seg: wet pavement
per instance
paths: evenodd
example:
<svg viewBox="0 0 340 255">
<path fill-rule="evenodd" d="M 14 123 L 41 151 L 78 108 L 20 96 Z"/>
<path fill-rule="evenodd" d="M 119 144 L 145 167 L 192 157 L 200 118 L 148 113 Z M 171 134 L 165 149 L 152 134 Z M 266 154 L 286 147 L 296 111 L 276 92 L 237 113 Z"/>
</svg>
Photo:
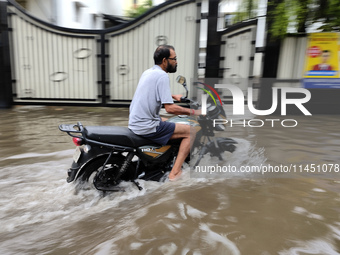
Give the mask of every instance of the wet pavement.
<svg viewBox="0 0 340 255">
<path fill-rule="evenodd" d="M 337 167 L 340 163 L 340 117 L 336 115 L 288 116 L 284 119 L 295 119 L 299 124 L 294 128 L 266 125 L 259 127 L 230 126 L 221 136 L 228 136 L 238 141 L 238 149 L 232 154 L 226 154 L 222 162 L 215 158 L 204 158 L 205 162 L 217 166 L 235 166 L 239 172 L 201 173 L 196 178 L 190 177 L 189 166 L 184 167 L 184 178 L 174 183 L 140 182 L 144 189 L 140 192 L 132 183 L 123 183 L 127 192 L 113 193 L 103 198 L 97 190 L 75 191 L 75 185 L 66 183 L 66 170 L 71 164 L 74 147 L 71 138 L 58 130 L 59 123 L 70 124 L 80 121 L 85 125 L 112 125 L 127 126 L 129 108 L 17 106 L 12 109 L 0 110 L 0 254 L 9 254 L 252 254 L 340 254 L 340 172 Z M 287 167 L 296 171 L 271 173 L 239 171 L 241 166 L 262 167 L 269 165 Z"/>
</svg>

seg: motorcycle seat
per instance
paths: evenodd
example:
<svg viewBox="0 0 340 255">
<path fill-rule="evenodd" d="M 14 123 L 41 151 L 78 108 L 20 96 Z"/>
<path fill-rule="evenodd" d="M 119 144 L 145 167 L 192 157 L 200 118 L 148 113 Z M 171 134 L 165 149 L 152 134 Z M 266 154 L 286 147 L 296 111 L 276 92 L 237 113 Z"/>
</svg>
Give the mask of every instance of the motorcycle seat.
<svg viewBox="0 0 340 255">
<path fill-rule="evenodd" d="M 147 139 L 142 137 L 135 134 L 129 129 L 127 127 L 113 126 L 84 126 L 86 137 L 89 139 L 105 143 L 113 144 L 123 146 L 136 148 L 142 146 L 146 145 L 161 146 Z"/>
</svg>

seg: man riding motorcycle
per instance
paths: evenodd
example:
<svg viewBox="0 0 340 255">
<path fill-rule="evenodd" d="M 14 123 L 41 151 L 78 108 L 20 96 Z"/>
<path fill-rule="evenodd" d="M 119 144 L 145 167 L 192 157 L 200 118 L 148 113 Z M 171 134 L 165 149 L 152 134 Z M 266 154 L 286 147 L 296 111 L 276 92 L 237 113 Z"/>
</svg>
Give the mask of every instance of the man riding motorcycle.
<svg viewBox="0 0 340 255">
<path fill-rule="evenodd" d="M 173 99 L 180 101 L 182 96 L 180 95 L 171 95 L 170 86 L 170 81 L 167 73 L 174 73 L 177 69 L 177 57 L 174 47 L 169 45 L 160 45 L 154 53 L 154 66 L 143 73 L 140 79 L 130 106 L 129 125 L 130 130 L 137 134 L 159 144 L 164 145 L 171 139 L 182 139 L 177 157 L 169 176 L 169 180 L 173 181 L 179 178 L 182 172 L 182 165 L 190 152 L 191 146 L 195 138 L 195 133 L 188 125 L 176 123 L 166 122 L 160 117 L 159 113 L 163 104 L 167 113 L 178 115 L 199 115 L 201 110 L 196 110 L 179 106 L 174 103 Z"/>
<path fill-rule="evenodd" d="M 188 91 L 186 87 L 186 79 L 182 76 L 177 76 L 177 82 L 183 85 L 186 90 L 186 97 L 178 95 L 172 96 L 170 90 L 168 72 L 176 72 L 177 64 L 176 53 L 172 46 L 164 45 L 157 48 L 154 54 L 155 65 L 143 73 L 140 80 L 130 107 L 129 128 L 118 126 L 84 126 L 79 122 L 75 124 L 60 124 L 59 129 L 72 137 L 73 143 L 77 146 L 73 156 L 73 162 L 67 173 L 67 182 L 77 181 L 77 187 L 84 188 L 92 187 L 104 192 L 125 190 L 119 185 L 123 181 L 132 181 L 140 190 L 144 189 L 137 180 L 164 181 L 167 175 L 170 180 L 177 180 L 181 175 L 183 161 L 187 162 L 191 147 L 195 153 L 189 157 L 196 162 L 192 165 L 196 167 L 204 156 L 208 154 L 212 157 L 217 157 L 222 160 L 222 153 L 235 151 L 237 142 L 230 138 L 224 137 L 215 137 L 215 131 L 224 131 L 224 126 L 219 124 L 215 127 L 213 119 L 226 119 L 225 112 L 221 104 L 206 104 L 206 114 L 201 115 L 200 104 L 188 98 Z M 159 114 L 163 103 L 166 112 L 177 115 L 164 122 Z M 173 98 L 190 106 L 191 108 L 181 107 L 173 103 Z M 199 115 L 194 117 L 189 115 Z"/>
</svg>

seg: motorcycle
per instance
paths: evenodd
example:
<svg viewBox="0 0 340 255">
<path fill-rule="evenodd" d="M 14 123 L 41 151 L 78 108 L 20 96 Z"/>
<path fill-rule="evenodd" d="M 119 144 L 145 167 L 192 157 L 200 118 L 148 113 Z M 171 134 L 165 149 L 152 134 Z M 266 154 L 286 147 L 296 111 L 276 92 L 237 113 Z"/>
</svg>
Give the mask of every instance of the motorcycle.
<svg viewBox="0 0 340 255">
<path fill-rule="evenodd" d="M 59 125 L 60 131 L 65 132 L 72 137 L 73 142 L 76 146 L 71 167 L 68 171 L 67 183 L 75 181 L 82 187 L 86 185 L 94 186 L 97 190 L 104 191 L 122 191 L 123 189 L 118 185 L 123 181 L 132 181 L 141 191 L 142 189 L 137 179 L 160 181 L 165 181 L 175 161 L 178 152 L 181 139 L 170 140 L 166 145 L 162 146 L 135 134 L 126 127 L 116 126 L 84 126 L 79 122 L 76 124 L 63 124 Z M 212 120 L 217 118 L 220 119 L 227 118 L 224 110 L 220 104 L 207 104 L 207 108 L 206 115 L 194 116 L 181 115 L 170 118 L 167 121 L 189 125 L 196 129 L 196 137 L 191 151 L 196 153 L 197 157 L 194 167 L 198 165 L 204 155 L 208 154 L 218 157 L 221 161 L 223 152 L 227 151 L 233 153 L 236 147 L 237 142 L 230 138 L 219 137 L 215 137 L 215 130 L 224 130 L 224 126 L 220 124 L 214 126 Z M 177 82 L 183 85 L 186 91 L 186 96 L 181 98 L 181 103 L 185 103 L 193 109 L 200 109 L 199 103 L 188 98 L 188 91 L 185 77 L 177 76 Z M 194 157 L 192 152 L 184 162 L 189 163 L 191 157 Z"/>
</svg>

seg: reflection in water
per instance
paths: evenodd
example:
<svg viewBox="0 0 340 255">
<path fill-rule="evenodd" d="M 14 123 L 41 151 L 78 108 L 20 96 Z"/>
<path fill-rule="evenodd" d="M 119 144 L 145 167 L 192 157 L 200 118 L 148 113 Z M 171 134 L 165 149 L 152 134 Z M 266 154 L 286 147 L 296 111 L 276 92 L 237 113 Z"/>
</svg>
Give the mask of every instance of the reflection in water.
<svg viewBox="0 0 340 255">
<path fill-rule="evenodd" d="M 144 189 L 140 191 L 131 183 L 123 183 L 127 192 L 113 193 L 103 197 L 96 190 L 84 190 L 76 193 L 73 184 L 66 183 L 66 170 L 70 165 L 74 147 L 69 136 L 58 131 L 58 124 L 63 123 L 71 124 L 80 121 L 85 125 L 127 125 L 128 108 L 36 107 L 17 107 L 10 110 L 1 110 L 0 115 L 0 226 L 0 254 L 262 254 L 340 254 L 340 221 L 339 216 L 340 200 L 339 193 L 340 173 L 295 173 L 279 175 L 266 175 L 250 173 L 222 173 L 217 179 L 205 173 L 195 178 L 190 178 L 189 167 L 185 167 L 184 178 L 174 183 L 140 182 Z M 229 127 L 226 136 L 234 138 L 239 142 L 237 151 L 233 154 L 226 154 L 223 162 L 206 157 L 205 162 L 222 165 L 231 164 L 236 166 L 270 164 L 274 165 L 339 164 L 340 142 L 339 122 L 337 116 L 293 116 L 299 123 L 296 128 L 268 127 L 255 128 Z"/>
</svg>

